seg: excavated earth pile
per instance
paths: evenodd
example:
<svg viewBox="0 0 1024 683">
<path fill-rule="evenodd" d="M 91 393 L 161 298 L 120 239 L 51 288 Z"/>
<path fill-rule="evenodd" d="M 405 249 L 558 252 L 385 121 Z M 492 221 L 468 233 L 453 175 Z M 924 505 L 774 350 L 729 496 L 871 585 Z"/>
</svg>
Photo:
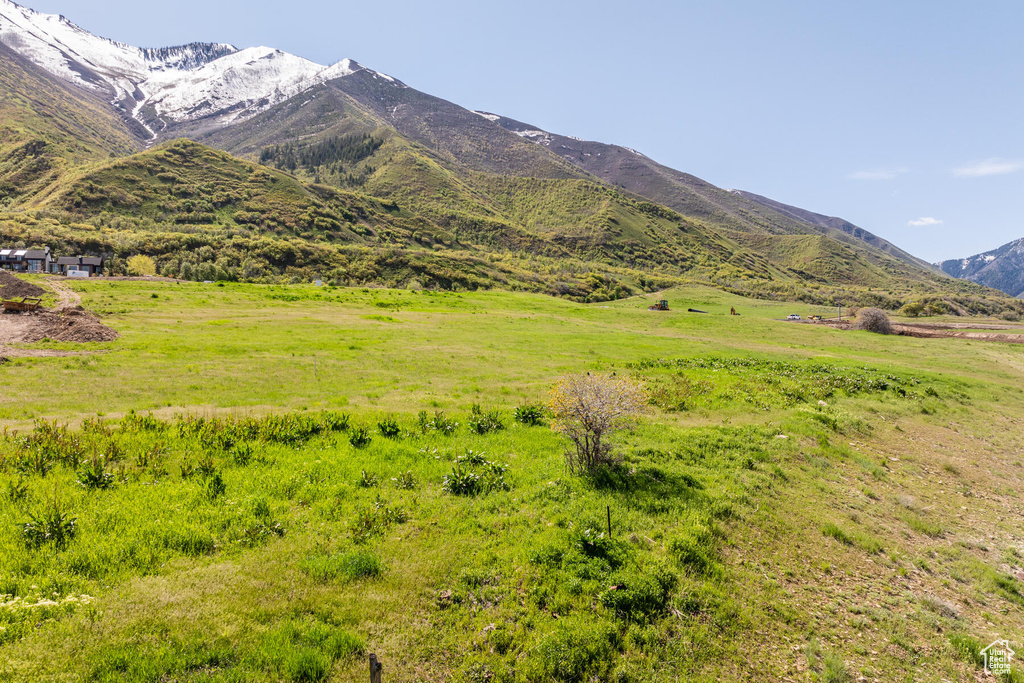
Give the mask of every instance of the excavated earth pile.
<svg viewBox="0 0 1024 683">
<path fill-rule="evenodd" d="M 41 309 L 32 313 L 8 313 L 0 315 L 0 349 L 8 355 L 50 355 L 56 351 L 4 348 L 4 344 L 29 344 L 47 340 L 62 342 L 84 343 L 113 341 L 119 337 L 118 333 L 105 325 L 94 315 L 74 303 L 66 302 L 52 310 Z M 0 270 L 0 282 L 3 286 L 0 292 L 4 298 L 19 298 L 23 296 L 40 296 L 46 293 L 44 289 L 23 281 L 8 273 Z"/>
<path fill-rule="evenodd" d="M 80 305 L 41 313 L 36 316 L 40 323 L 33 334 L 39 338 L 32 341 L 38 341 L 45 339 L 62 342 L 101 342 L 112 341 L 118 338 L 119 334 L 114 330 L 102 324 L 99 319 L 86 311 Z"/>
<path fill-rule="evenodd" d="M 26 297 L 40 297 L 45 294 L 45 290 L 38 286 L 24 281 L 6 271 L 0 270 L 0 299 L 12 299 Z"/>
</svg>

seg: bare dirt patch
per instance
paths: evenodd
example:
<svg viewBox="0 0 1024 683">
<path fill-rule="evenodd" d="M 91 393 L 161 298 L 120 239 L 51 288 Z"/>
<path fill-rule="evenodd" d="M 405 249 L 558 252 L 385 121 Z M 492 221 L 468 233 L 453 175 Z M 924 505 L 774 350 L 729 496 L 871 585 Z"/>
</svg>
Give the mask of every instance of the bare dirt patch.
<svg viewBox="0 0 1024 683">
<path fill-rule="evenodd" d="M 63 283 L 50 282 L 59 298 L 58 306 L 51 310 L 44 309 L 30 313 L 0 313 L 0 356 L 8 357 L 25 356 L 53 356 L 80 353 L 45 349 L 25 349 L 9 346 L 13 344 L 29 344 L 47 340 L 60 342 L 84 343 L 113 341 L 119 337 L 119 333 L 105 325 L 94 315 L 85 310 L 80 304 L 80 297 Z M 45 290 L 0 270 L 0 283 L 6 283 L 1 291 L 5 298 L 42 295 Z"/>
</svg>

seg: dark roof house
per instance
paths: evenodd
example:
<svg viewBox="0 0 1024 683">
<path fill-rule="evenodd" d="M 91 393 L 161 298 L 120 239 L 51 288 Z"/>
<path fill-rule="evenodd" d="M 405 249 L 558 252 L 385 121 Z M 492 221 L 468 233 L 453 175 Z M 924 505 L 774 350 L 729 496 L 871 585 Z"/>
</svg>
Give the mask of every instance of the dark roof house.
<svg viewBox="0 0 1024 683">
<path fill-rule="evenodd" d="M 57 259 L 57 272 L 67 276 L 78 277 L 90 277 L 103 274 L 103 269 L 104 261 L 103 257 L 90 257 L 79 256 L 75 257 L 61 257 Z"/>
<path fill-rule="evenodd" d="M 25 272 L 49 272 L 51 268 L 51 255 L 48 246 L 41 249 L 12 249 L 6 248 L 0 249 L 0 268 L 7 270 Z"/>
</svg>

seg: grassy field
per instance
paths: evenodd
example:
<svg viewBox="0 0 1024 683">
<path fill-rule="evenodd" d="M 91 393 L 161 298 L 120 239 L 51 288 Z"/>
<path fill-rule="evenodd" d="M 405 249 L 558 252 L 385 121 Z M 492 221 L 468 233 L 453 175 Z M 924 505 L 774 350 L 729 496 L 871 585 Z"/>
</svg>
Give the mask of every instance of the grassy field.
<svg viewBox="0 0 1024 683">
<path fill-rule="evenodd" d="M 833 310 L 747 299 L 699 287 L 666 291 L 673 312 L 648 312 L 648 297 L 590 306 L 534 295 L 218 284 L 95 281 L 74 284 L 87 306 L 123 335 L 118 341 L 94 346 L 42 343 L 29 347 L 79 355 L 11 358 L 0 370 L 0 627 L 0 680 L 277 681 L 364 680 L 367 652 L 378 653 L 390 681 L 975 680 L 980 674 L 978 650 L 997 638 L 1024 641 L 1024 548 L 1019 531 L 1024 475 L 1020 426 L 1024 348 L 965 340 L 886 337 L 781 321 L 788 313 L 831 315 Z M 623 465 L 586 478 L 565 471 L 562 439 L 547 426 L 515 422 L 514 407 L 545 402 L 550 386 L 564 373 L 588 371 L 635 376 L 651 388 L 652 408 L 636 431 L 616 438 Z M 478 429 L 474 405 L 500 416 L 501 429 Z"/>
</svg>

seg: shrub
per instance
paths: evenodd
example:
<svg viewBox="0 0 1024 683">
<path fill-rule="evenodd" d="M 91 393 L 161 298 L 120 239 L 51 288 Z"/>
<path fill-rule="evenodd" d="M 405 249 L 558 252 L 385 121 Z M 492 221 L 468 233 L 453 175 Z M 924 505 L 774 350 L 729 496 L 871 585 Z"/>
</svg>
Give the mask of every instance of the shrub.
<svg viewBox="0 0 1024 683">
<path fill-rule="evenodd" d="M 233 461 L 240 466 L 246 466 L 251 462 L 253 455 L 253 450 L 251 445 L 247 443 L 243 443 L 234 445 L 232 452 Z"/>
<path fill-rule="evenodd" d="M 106 489 L 113 486 L 115 479 L 114 474 L 106 470 L 104 459 L 99 456 L 95 456 L 90 460 L 85 462 L 83 468 L 77 472 L 79 484 L 87 489 Z"/>
<path fill-rule="evenodd" d="M 491 411 L 485 414 L 478 404 L 473 404 L 472 411 L 468 423 L 469 428 L 477 434 L 483 435 L 493 431 L 503 430 L 505 426 L 497 409 Z"/>
<path fill-rule="evenodd" d="M 374 536 L 382 534 L 393 525 L 403 523 L 408 520 L 408 515 L 402 508 L 389 506 L 382 500 L 378 498 L 373 505 L 358 512 L 350 527 L 353 540 L 357 543 L 365 542 Z"/>
<path fill-rule="evenodd" d="M 216 499 L 223 495 L 226 491 L 226 485 L 220 472 L 219 471 L 213 473 L 208 480 L 206 486 L 207 494 L 210 499 Z"/>
<path fill-rule="evenodd" d="M 474 496 L 498 490 L 507 490 L 511 488 L 504 478 L 508 466 L 484 460 L 484 454 L 467 451 L 466 455 L 457 457 L 451 472 L 444 477 L 442 484 L 442 489 L 450 494 L 457 495 Z"/>
<path fill-rule="evenodd" d="M 450 436 L 458 430 L 459 423 L 447 417 L 443 411 L 439 410 L 434 412 L 432 417 L 428 415 L 426 411 L 420 411 L 418 415 L 418 421 L 421 432 L 425 434 L 431 431 L 436 431 L 446 436 Z"/>
<path fill-rule="evenodd" d="M 64 550 L 77 535 L 76 518 L 70 517 L 68 513 L 60 510 L 55 502 L 52 507 L 38 516 L 30 515 L 30 520 L 21 524 L 21 533 L 23 541 L 28 549 L 36 549 L 48 544 L 52 544 L 56 550 Z"/>
<path fill-rule="evenodd" d="M 858 311 L 855 325 L 855 329 L 867 331 L 880 334 L 892 334 L 894 330 L 887 314 L 879 308 L 863 308 Z"/>
<path fill-rule="evenodd" d="M 7 490 L 7 495 L 10 501 L 17 502 L 27 499 L 29 494 L 29 490 L 27 482 L 26 483 L 22 475 L 16 480 L 12 479 L 8 481 Z"/>
<path fill-rule="evenodd" d="M 378 430 L 383 437 L 391 439 L 396 439 L 400 436 L 401 432 L 400 426 L 396 420 L 392 418 L 386 418 L 378 423 Z"/>
<path fill-rule="evenodd" d="M 544 406 L 525 404 L 526 405 L 517 406 L 514 411 L 513 417 L 515 421 L 528 426 L 537 426 L 543 424 L 545 412 Z"/>
<path fill-rule="evenodd" d="M 144 276 L 156 276 L 156 270 L 155 263 L 151 257 L 143 255 L 136 255 L 127 259 L 126 264 L 129 275 Z"/>
<path fill-rule="evenodd" d="M 369 428 L 365 426 L 360 426 L 352 429 L 349 437 L 349 441 L 352 446 L 356 448 L 363 448 L 370 444 L 372 439 Z"/>
<path fill-rule="evenodd" d="M 612 432 L 633 427 L 639 415 L 644 412 L 649 398 L 645 385 L 628 378 L 618 378 L 613 375 L 587 373 L 564 376 L 552 389 L 549 407 L 554 419 L 553 429 L 569 437 L 572 448 L 566 452 L 567 465 L 572 473 L 590 473 L 601 466 L 614 462 L 610 443 L 606 439 Z"/>
<path fill-rule="evenodd" d="M 909 302 L 902 307 L 899 311 L 900 315 L 911 317 L 917 317 L 925 312 L 925 306 L 920 302 Z"/>
</svg>

